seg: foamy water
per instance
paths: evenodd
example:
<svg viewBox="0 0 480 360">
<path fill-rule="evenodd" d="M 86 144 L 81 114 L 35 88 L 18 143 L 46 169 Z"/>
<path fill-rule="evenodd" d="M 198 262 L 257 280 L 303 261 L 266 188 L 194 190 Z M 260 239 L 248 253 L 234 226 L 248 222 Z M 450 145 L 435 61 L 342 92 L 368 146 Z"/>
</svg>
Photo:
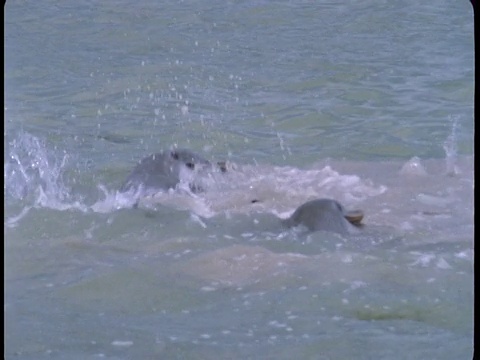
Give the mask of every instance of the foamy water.
<svg viewBox="0 0 480 360">
<path fill-rule="evenodd" d="M 49 171 L 35 171 L 31 174 L 17 162 L 6 166 L 7 214 L 5 222 L 7 278 L 10 284 L 5 306 L 8 321 L 12 321 L 28 300 L 14 300 L 29 288 L 35 289 L 37 306 L 45 306 L 52 301 L 83 310 L 86 334 L 74 339 L 64 338 L 53 329 L 41 334 L 57 334 L 69 350 L 76 342 L 93 355 L 100 356 L 118 351 L 135 356 L 166 355 L 180 347 L 203 347 L 227 357 L 234 343 L 237 353 L 249 353 L 254 343 L 258 351 L 287 351 L 286 344 L 308 344 L 318 351 L 342 333 L 343 341 L 358 342 L 364 331 L 378 333 L 386 343 L 394 344 L 393 337 L 414 332 L 419 337 L 445 337 L 468 347 L 468 333 L 472 302 L 473 228 L 473 161 L 471 157 L 455 157 L 456 174 L 451 173 L 446 159 L 424 161 L 416 157 L 406 162 L 322 162 L 306 169 L 265 165 L 239 165 L 216 185 L 213 181 L 206 192 L 194 194 L 183 186 L 142 200 L 138 209 L 132 209 L 133 199 L 101 184 L 91 192 L 98 195 L 89 204 L 77 199 L 87 198 L 70 190 L 65 197 L 61 190 L 72 188 L 62 180 L 62 167 L 57 177 L 41 177 Z M 346 237 L 321 232 L 308 235 L 282 228 L 278 217 L 287 217 L 300 203 L 316 197 L 333 197 L 349 208 L 359 208 L 365 212 L 365 227 L 359 234 Z M 44 238 L 47 222 L 57 223 L 56 233 L 65 235 L 47 237 L 29 245 L 35 251 L 26 264 L 20 260 L 26 238 L 22 233 L 37 233 Z M 112 331 L 115 313 L 130 313 L 129 325 L 141 330 Z M 44 315 L 58 323 L 65 309 L 58 314 L 34 315 L 40 322 Z M 36 352 L 33 337 L 29 345 L 22 345 L 22 354 Z M 93 332 L 89 324 L 98 316 L 103 320 Z M 18 172 L 24 174 L 25 182 L 10 183 Z M 349 335 L 340 330 L 359 326 L 363 327 Z M 26 335 L 38 337 L 37 329 L 33 328 Z M 57 347 L 52 353 L 71 352 Z M 47 335 L 41 335 L 42 342 L 49 341 Z M 25 190 L 19 193 L 16 183 Z M 42 274 L 40 282 L 35 274 Z M 68 224 L 77 223 L 73 229 Z"/>
</svg>

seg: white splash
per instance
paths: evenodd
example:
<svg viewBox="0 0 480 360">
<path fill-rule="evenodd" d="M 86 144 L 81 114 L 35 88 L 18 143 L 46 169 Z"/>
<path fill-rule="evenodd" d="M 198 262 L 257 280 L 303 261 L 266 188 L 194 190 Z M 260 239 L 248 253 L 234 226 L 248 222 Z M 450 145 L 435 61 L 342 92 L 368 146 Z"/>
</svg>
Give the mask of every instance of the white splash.
<svg viewBox="0 0 480 360">
<path fill-rule="evenodd" d="M 414 156 L 401 167 L 400 173 L 401 175 L 414 176 L 426 176 L 427 172 L 424 167 L 419 157 L 415 156 Z"/>
<path fill-rule="evenodd" d="M 446 159 L 446 174 L 452 176 L 458 175 L 459 171 L 456 164 L 457 158 L 457 135 L 458 121 L 458 117 L 454 117 L 452 120 L 452 126 L 450 135 L 448 136 L 443 145 L 445 151 Z"/>
</svg>

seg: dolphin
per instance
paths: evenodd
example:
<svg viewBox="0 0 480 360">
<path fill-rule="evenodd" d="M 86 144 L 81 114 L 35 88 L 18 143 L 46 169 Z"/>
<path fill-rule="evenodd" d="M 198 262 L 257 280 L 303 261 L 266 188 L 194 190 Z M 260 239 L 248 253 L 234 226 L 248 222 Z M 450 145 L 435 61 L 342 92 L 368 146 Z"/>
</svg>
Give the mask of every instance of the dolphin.
<svg viewBox="0 0 480 360">
<path fill-rule="evenodd" d="M 282 224 L 289 228 L 299 226 L 304 226 L 310 231 L 320 231 L 318 230 L 330 231 L 342 234 L 351 233 L 353 229 L 363 226 L 361 222 L 364 216 L 362 210 L 356 210 L 348 211 L 338 202 L 332 199 L 322 198 L 309 201 L 299 206 L 289 218 L 281 220 Z"/>
<path fill-rule="evenodd" d="M 173 189 L 179 184 L 181 180 L 186 179 L 192 192 L 200 192 L 204 190 L 195 181 L 195 175 L 204 170 L 208 169 L 213 170 L 217 167 L 220 171 L 225 172 L 226 168 L 225 162 L 219 162 L 215 165 L 201 156 L 187 149 L 173 149 L 171 150 L 158 152 L 142 159 L 128 176 L 119 189 L 120 193 L 129 192 L 133 192 L 140 196 L 145 196 L 152 195 L 159 191 Z"/>
</svg>

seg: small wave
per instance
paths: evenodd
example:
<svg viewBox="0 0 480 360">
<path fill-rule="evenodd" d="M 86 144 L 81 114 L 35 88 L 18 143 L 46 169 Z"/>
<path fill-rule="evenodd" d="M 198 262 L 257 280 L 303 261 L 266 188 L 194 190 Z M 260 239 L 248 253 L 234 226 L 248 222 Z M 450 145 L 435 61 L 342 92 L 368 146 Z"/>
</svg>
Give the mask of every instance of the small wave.
<svg viewBox="0 0 480 360">
<path fill-rule="evenodd" d="M 24 208 L 23 208 L 20 213 L 14 216 L 7 218 L 4 225 L 10 228 L 16 227 L 20 221 L 22 219 L 27 215 L 32 208 L 33 207 L 28 206 Z"/>
</svg>

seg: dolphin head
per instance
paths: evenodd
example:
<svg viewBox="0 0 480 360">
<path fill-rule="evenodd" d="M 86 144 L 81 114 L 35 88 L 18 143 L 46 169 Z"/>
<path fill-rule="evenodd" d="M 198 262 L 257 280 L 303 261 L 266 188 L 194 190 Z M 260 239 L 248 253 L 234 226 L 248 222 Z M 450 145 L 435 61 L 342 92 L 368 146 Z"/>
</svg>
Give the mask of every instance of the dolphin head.
<svg viewBox="0 0 480 360">
<path fill-rule="evenodd" d="M 201 178 L 210 171 L 219 169 L 222 173 L 226 171 L 225 163 L 221 163 L 213 164 L 201 156 L 187 149 L 172 149 L 150 155 L 139 162 L 124 182 L 120 188 L 120 192 L 133 192 L 139 197 L 151 195 L 161 191 L 172 189 L 181 183 L 187 184 L 192 192 L 200 192 L 204 190 L 204 182 Z"/>
</svg>

